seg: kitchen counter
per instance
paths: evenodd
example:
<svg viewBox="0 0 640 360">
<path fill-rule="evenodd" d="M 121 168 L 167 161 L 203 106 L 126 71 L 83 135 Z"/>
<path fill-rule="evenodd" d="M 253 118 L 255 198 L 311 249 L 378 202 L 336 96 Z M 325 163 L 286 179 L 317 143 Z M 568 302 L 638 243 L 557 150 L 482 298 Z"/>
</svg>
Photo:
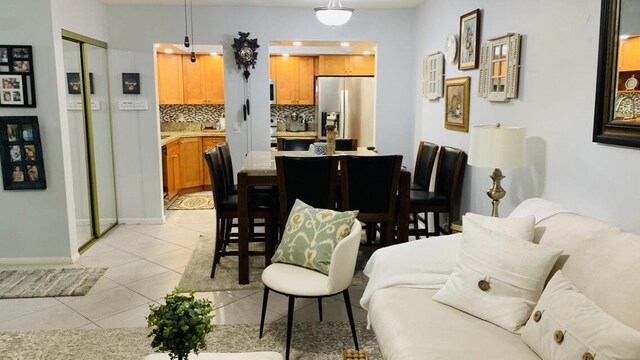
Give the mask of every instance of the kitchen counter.
<svg viewBox="0 0 640 360">
<path fill-rule="evenodd" d="M 277 132 L 276 133 L 276 137 L 290 137 L 311 138 L 316 138 L 317 136 L 317 132 L 315 131 L 296 132 L 286 131 L 279 131 Z"/>
<path fill-rule="evenodd" d="M 174 141 L 182 138 L 193 137 L 202 137 L 213 136 L 222 137 L 226 136 L 225 130 L 210 130 L 206 131 L 190 131 L 168 132 L 161 132 L 161 146 L 166 145 Z"/>
</svg>

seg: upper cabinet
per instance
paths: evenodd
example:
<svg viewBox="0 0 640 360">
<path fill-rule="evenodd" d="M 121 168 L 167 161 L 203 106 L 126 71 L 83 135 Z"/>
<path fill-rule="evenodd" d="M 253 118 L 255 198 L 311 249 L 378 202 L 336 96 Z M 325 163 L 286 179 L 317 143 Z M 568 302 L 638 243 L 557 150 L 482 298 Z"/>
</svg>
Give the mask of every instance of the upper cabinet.
<svg viewBox="0 0 640 360">
<path fill-rule="evenodd" d="M 272 56 L 270 60 L 272 71 L 272 75 L 275 80 L 277 104 L 284 105 L 314 105 L 314 57 L 306 56 L 291 56 L 287 57 L 279 56 Z"/>
<path fill-rule="evenodd" d="M 619 62 L 618 60 L 619 71 L 640 71 L 640 36 L 638 37 L 632 37 L 624 40 L 620 40 L 619 51 Z"/>
<path fill-rule="evenodd" d="M 320 76 L 375 76 L 375 56 L 365 55 L 319 55 L 318 74 Z"/>
<path fill-rule="evenodd" d="M 162 54 L 158 53 L 158 84 L 161 104 L 224 104 L 224 91 L 223 56 L 197 55 L 197 62 L 191 62 L 189 55 Z"/>
</svg>

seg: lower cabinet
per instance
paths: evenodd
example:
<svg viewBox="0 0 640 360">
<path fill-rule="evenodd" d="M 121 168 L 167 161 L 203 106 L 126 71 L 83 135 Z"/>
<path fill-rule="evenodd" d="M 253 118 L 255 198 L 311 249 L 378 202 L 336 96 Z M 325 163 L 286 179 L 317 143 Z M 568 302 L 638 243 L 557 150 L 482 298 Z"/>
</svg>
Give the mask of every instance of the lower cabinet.
<svg viewBox="0 0 640 360">
<path fill-rule="evenodd" d="M 180 146 L 180 158 L 181 184 L 183 189 L 202 185 L 202 141 L 200 137 L 190 137 L 186 138 L 183 138 L 178 141 Z"/>
<path fill-rule="evenodd" d="M 180 148 L 178 142 L 172 142 L 166 146 L 167 150 L 166 162 L 164 172 L 166 175 L 166 181 L 165 185 L 167 189 L 168 197 L 170 199 L 177 195 L 181 188 L 180 177 Z"/>
<path fill-rule="evenodd" d="M 202 137 L 202 153 L 203 153 L 210 149 L 214 147 L 218 144 L 225 141 L 225 137 Z M 203 173 L 202 182 L 205 186 L 211 186 L 211 180 L 208 165 L 205 160 L 203 155 L 201 157 Z"/>
</svg>

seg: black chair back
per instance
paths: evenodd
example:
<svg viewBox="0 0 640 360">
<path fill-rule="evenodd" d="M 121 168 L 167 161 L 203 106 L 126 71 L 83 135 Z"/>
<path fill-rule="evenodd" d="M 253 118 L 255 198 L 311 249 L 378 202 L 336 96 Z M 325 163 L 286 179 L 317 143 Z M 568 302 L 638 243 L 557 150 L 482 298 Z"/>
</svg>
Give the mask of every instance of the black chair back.
<svg viewBox="0 0 640 360">
<path fill-rule="evenodd" d="M 224 175 L 224 168 L 218 148 L 215 147 L 208 150 L 204 153 L 204 156 L 208 166 L 212 187 L 213 198 L 216 209 L 221 209 L 221 202 L 226 193 Z"/>
<path fill-rule="evenodd" d="M 387 213 L 395 210 L 402 156 L 398 155 L 388 155 L 384 156 L 345 156 L 341 164 L 342 178 L 342 210 L 358 210 L 362 213 Z"/>
<path fill-rule="evenodd" d="M 428 191 L 435 161 L 438 150 L 438 145 L 425 141 L 421 141 L 419 144 L 414 172 L 414 184 L 421 186 Z"/>
<path fill-rule="evenodd" d="M 313 144 L 316 140 L 312 139 L 288 138 L 278 138 L 278 151 L 306 151 L 309 149 L 309 145 Z"/>
<path fill-rule="evenodd" d="M 450 223 L 460 220 L 460 201 L 465 171 L 467 160 L 467 154 L 462 150 L 453 147 L 443 146 L 441 148 L 438 163 L 438 171 L 435 186 L 435 192 L 446 196 L 449 200 L 450 206 L 450 213 L 454 219 L 449 219 Z"/>
<path fill-rule="evenodd" d="M 224 173 L 225 182 L 225 186 L 228 194 L 232 193 L 235 185 L 235 182 L 233 168 L 232 159 L 229 146 L 227 142 L 224 142 L 217 145 L 221 158 L 222 163 L 225 170 Z"/>
<path fill-rule="evenodd" d="M 357 150 L 357 139 L 336 139 L 336 150 L 339 151 L 353 151 Z"/>
</svg>

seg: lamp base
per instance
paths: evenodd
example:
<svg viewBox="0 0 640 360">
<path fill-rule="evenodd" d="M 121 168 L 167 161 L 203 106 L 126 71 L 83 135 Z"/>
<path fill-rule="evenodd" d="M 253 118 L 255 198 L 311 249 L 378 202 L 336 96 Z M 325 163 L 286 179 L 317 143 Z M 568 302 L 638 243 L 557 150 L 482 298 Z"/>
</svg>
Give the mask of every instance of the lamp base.
<svg viewBox="0 0 640 360">
<path fill-rule="evenodd" d="M 501 199 L 506 195 L 506 191 L 501 187 L 501 180 L 505 178 L 502 173 L 500 169 L 496 168 L 490 177 L 493 181 L 493 186 L 486 191 L 488 197 L 492 199 L 492 212 L 491 216 L 498 217 L 498 207 Z"/>
</svg>

